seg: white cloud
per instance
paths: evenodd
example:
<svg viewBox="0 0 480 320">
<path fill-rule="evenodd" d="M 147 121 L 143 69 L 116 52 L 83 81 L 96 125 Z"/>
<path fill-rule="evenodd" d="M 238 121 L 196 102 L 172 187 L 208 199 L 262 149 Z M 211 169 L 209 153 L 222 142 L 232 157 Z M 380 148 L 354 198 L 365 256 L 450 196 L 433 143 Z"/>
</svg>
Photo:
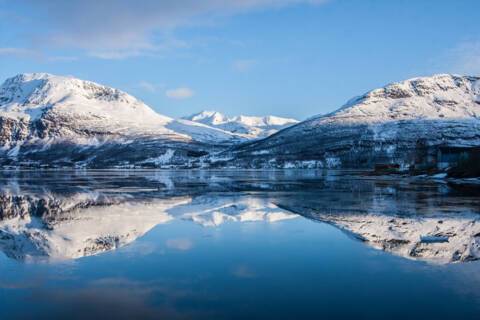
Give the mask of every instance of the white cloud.
<svg viewBox="0 0 480 320">
<path fill-rule="evenodd" d="M 157 92 L 165 87 L 163 84 L 158 84 L 152 83 L 148 81 L 143 80 L 138 83 L 137 87 L 143 90 L 148 92 L 153 93 Z"/>
<path fill-rule="evenodd" d="M 232 65 L 234 70 L 238 72 L 246 72 L 251 70 L 257 63 L 257 61 L 252 59 L 242 59 L 238 60 L 235 60 Z"/>
<path fill-rule="evenodd" d="M 162 50 L 185 45 L 182 41 L 176 40 L 172 35 L 172 31 L 179 27 L 191 26 L 223 16 L 228 16 L 255 10 L 282 7 L 301 4 L 308 4 L 312 5 L 324 3 L 326 0 L 196 0 L 143 0 L 140 5 L 137 0 L 68 0 L 25 0 L 20 3 L 25 4 L 30 12 L 35 12 L 35 19 L 29 19 L 35 22 L 35 28 L 30 28 L 32 36 L 39 43 L 45 43 L 49 46 L 53 45 L 83 49 L 89 55 L 105 59 L 121 59 L 132 56 L 155 54 Z M 46 25 L 40 25 L 43 21 Z"/>
<path fill-rule="evenodd" d="M 194 95 L 194 91 L 191 89 L 187 87 L 178 87 L 180 88 L 170 89 L 165 92 L 167 93 L 165 93 L 168 98 L 175 99 L 186 99 L 191 97 Z"/>
</svg>

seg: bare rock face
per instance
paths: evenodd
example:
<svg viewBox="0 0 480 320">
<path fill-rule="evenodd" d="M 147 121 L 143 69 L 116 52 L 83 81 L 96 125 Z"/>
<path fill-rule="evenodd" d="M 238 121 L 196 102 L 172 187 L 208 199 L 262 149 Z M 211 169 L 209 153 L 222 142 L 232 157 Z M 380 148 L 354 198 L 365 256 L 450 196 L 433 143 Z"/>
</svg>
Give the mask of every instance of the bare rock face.
<svg viewBox="0 0 480 320">
<path fill-rule="evenodd" d="M 19 120 L 6 117 L 0 117 L 0 144 L 5 145 L 11 144 L 13 142 L 25 140 L 29 136 L 30 132 L 29 123 L 23 119 Z"/>
<path fill-rule="evenodd" d="M 480 78 L 449 75 L 438 75 L 433 77 L 417 78 L 392 84 L 380 89 L 373 90 L 362 96 L 353 99 L 337 111 L 327 115 L 309 119 L 262 140 L 241 145 L 222 157 L 234 165 L 252 167 L 318 167 L 371 168 L 378 164 L 397 164 L 404 167 L 412 166 L 418 159 L 419 153 L 429 150 L 435 152 L 435 148 L 440 146 L 473 147 L 480 146 Z"/>
</svg>

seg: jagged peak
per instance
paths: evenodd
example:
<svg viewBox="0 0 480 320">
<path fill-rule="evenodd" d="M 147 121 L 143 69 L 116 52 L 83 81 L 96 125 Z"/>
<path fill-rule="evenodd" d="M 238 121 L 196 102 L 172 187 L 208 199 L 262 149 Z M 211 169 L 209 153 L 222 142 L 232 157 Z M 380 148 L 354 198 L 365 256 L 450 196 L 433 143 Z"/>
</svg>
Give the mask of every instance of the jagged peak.
<svg viewBox="0 0 480 320">
<path fill-rule="evenodd" d="M 209 110 L 205 110 L 198 113 L 196 113 L 190 116 L 184 117 L 184 119 L 188 120 L 202 123 L 207 124 L 220 124 L 228 121 L 228 117 L 221 113 L 217 111 Z"/>
<path fill-rule="evenodd" d="M 271 115 L 263 116 L 258 116 L 240 115 L 229 117 L 222 113 L 217 111 L 209 110 L 205 110 L 200 112 L 184 118 L 193 121 L 199 121 L 203 120 L 212 123 L 212 121 L 217 121 L 216 125 L 217 124 L 231 122 L 237 122 L 253 126 L 284 125 L 290 123 L 297 123 L 298 120 L 291 118 L 285 118 Z"/>
</svg>

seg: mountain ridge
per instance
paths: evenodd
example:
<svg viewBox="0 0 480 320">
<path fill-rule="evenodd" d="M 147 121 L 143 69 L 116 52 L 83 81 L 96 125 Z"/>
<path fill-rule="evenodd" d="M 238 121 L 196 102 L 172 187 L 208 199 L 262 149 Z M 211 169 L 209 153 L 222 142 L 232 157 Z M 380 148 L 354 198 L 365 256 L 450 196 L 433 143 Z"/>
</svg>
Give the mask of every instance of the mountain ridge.
<svg viewBox="0 0 480 320">
<path fill-rule="evenodd" d="M 290 118 L 286 118 L 269 115 L 265 116 L 252 116 L 240 115 L 232 117 L 229 117 L 217 111 L 205 110 L 183 118 L 192 121 L 201 123 L 233 133 L 241 134 L 250 139 L 264 138 L 283 129 L 299 122 L 298 120 Z"/>
<path fill-rule="evenodd" d="M 108 167 L 213 168 L 222 167 L 245 168 L 372 168 L 378 165 L 408 168 L 436 164 L 443 160 L 437 156 L 442 148 L 480 148 L 480 77 L 442 74 L 409 79 L 372 90 L 349 101 L 335 112 L 301 121 L 273 116 L 260 117 L 246 116 L 228 117 L 216 111 L 204 111 L 185 118 L 176 120 L 158 113 L 136 98 L 122 91 L 88 81 L 42 73 L 20 74 L 6 80 L 0 88 L 0 163 L 8 166 L 87 167 L 104 168 Z M 460 154 L 464 151 L 446 150 Z"/>
<path fill-rule="evenodd" d="M 425 158 L 432 157 L 441 146 L 472 147 L 480 147 L 480 77 L 475 77 L 440 74 L 429 77 L 414 78 L 401 82 L 393 83 L 381 88 L 372 90 L 361 96 L 353 99 L 336 111 L 329 114 L 311 118 L 281 131 L 265 139 L 238 146 L 224 158 L 230 157 L 233 165 L 244 167 L 263 167 L 286 168 L 292 167 L 325 168 L 372 168 L 377 164 L 393 165 L 406 168 L 414 166 L 418 161 L 427 161 L 418 157 L 425 152 Z"/>
</svg>

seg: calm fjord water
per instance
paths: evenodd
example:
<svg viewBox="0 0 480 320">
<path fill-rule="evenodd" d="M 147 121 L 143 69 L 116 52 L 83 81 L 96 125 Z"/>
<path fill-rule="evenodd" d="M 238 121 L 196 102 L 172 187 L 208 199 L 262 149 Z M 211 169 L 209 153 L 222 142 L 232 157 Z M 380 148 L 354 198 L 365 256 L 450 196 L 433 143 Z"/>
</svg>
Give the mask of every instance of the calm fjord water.
<svg viewBox="0 0 480 320">
<path fill-rule="evenodd" d="M 288 319 L 352 318 L 359 319 L 478 319 L 480 309 L 480 251 L 480 206 L 478 189 L 435 181 L 393 177 L 371 177 L 352 172 L 314 171 L 221 171 L 99 171 L 93 172 L 47 171 L 43 172 L 7 171 L 0 173 L 0 298 L 0 319 L 145 319 L 240 319 L 249 318 Z"/>
</svg>

